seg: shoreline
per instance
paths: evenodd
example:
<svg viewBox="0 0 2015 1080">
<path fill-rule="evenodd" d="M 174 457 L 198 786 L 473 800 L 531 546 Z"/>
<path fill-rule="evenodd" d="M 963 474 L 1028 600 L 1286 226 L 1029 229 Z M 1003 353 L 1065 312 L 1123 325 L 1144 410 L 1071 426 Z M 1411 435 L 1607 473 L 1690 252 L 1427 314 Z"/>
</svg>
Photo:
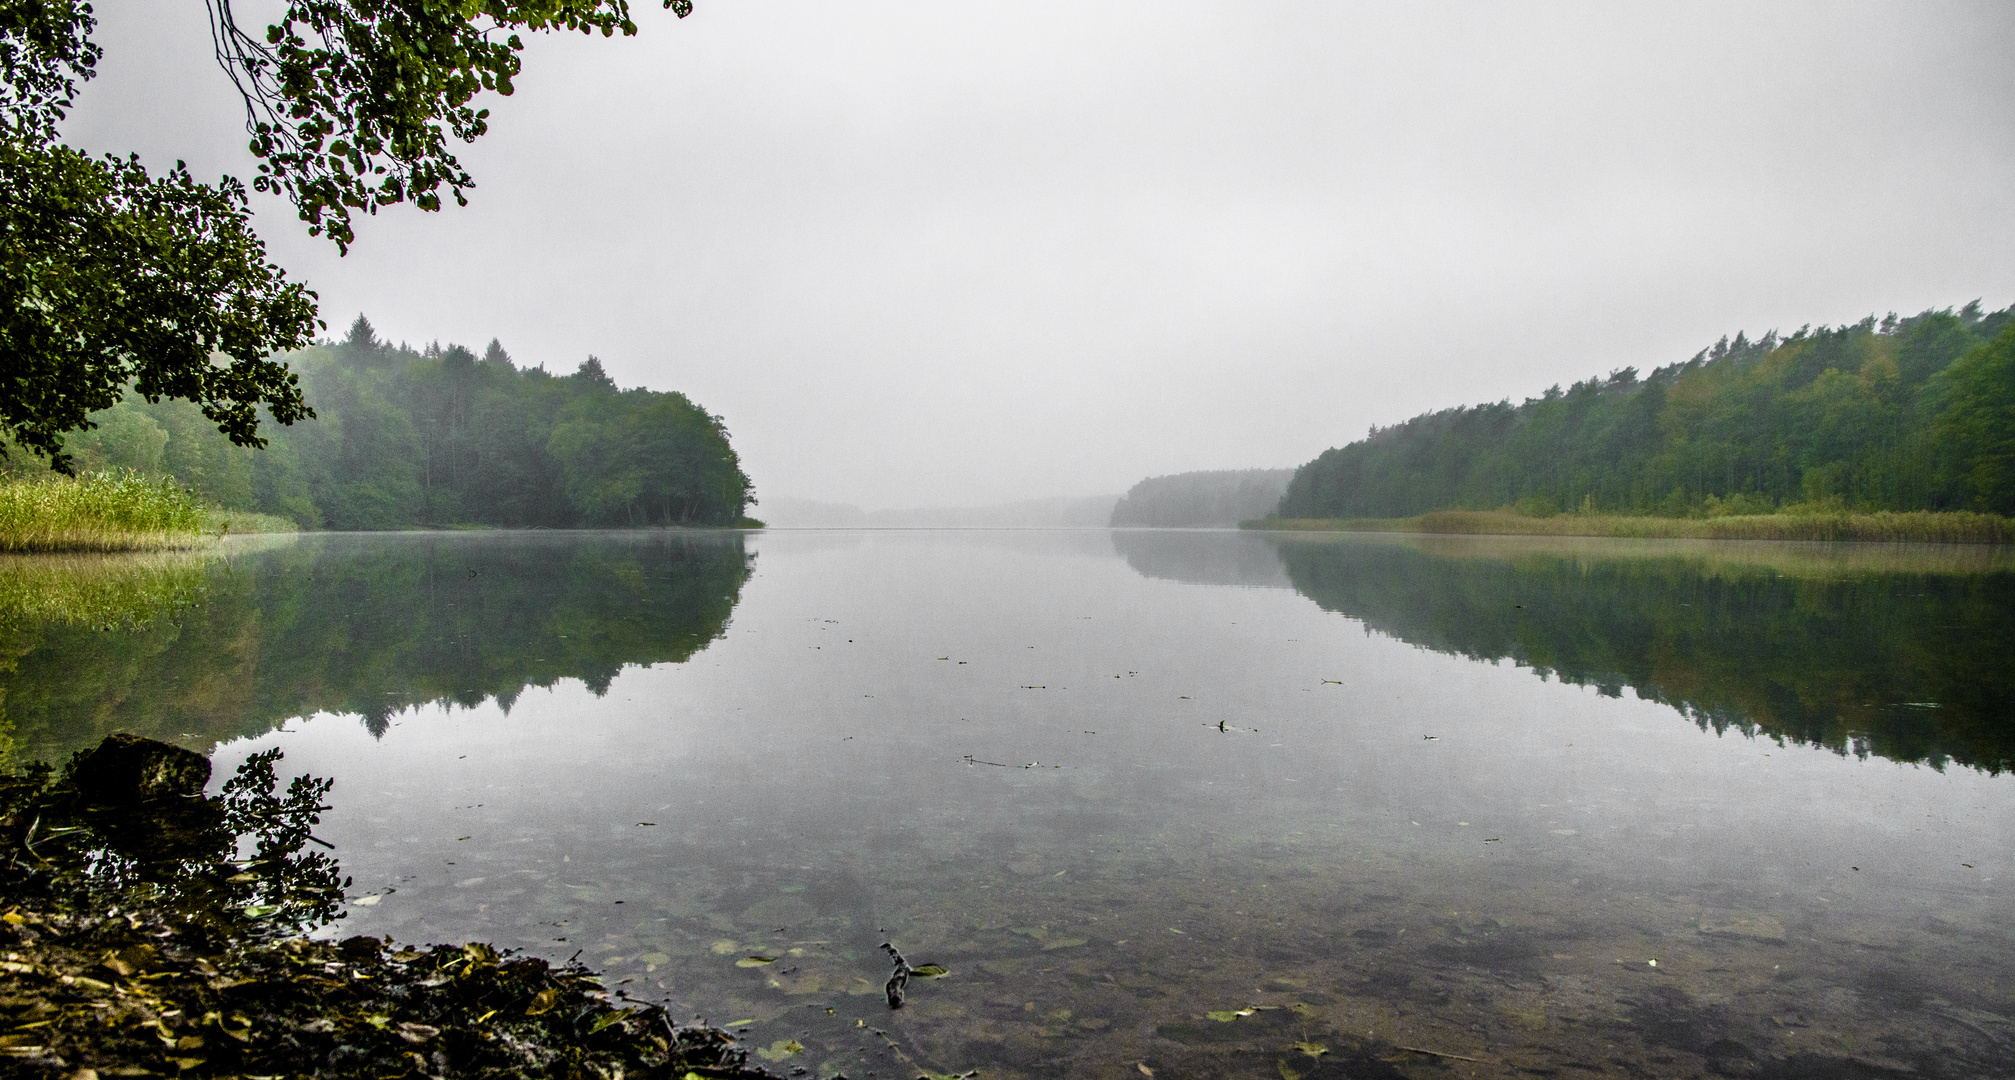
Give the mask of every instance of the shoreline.
<svg viewBox="0 0 2015 1080">
<path fill-rule="evenodd" d="M 0 886 L 8 894 L 0 922 L 0 984 L 16 1022 L 0 1043 L 10 1075 L 66 1080 L 95 1075 L 179 1076 L 197 1080 L 255 1075 L 367 1076 L 476 1074 L 527 1077 L 700 1077 L 769 1080 L 778 1075 L 748 1062 L 749 1049 L 723 1028 L 677 1024 L 662 1006 L 606 988 L 593 969 L 480 943 L 413 945 L 363 935 L 338 939 L 327 931 L 344 913 L 348 880 L 332 858 L 308 848 L 330 782 L 301 777 L 277 792 L 276 751 L 254 756 L 214 796 L 205 794 L 212 769 L 202 754 L 144 738 L 114 734 L 58 772 L 45 765 L 0 772 Z M 97 870 L 108 860 L 125 862 L 125 879 Z"/>
<path fill-rule="evenodd" d="M 302 528 L 286 518 L 259 513 L 207 510 L 201 527 L 193 530 L 123 530 L 105 527 L 67 531 L 40 530 L 32 539 L 9 538 L 0 533 L 0 554 L 31 557 L 165 553 L 200 550 L 228 537 L 382 534 L 401 535 L 421 533 L 526 532 L 661 532 L 750 533 L 769 529 L 761 523 L 708 526 L 654 526 L 614 529 L 585 527 L 565 529 L 476 525 L 418 525 L 389 529 L 352 531 Z"/>
<path fill-rule="evenodd" d="M 1700 518 L 1562 514 L 1549 517 L 1529 517 L 1506 511 L 1442 510 L 1404 518 L 1293 519 L 1269 518 L 1240 522 L 1241 530 L 1295 532 L 1372 532 L 1432 535 L 1569 536 L 1587 537 L 1911 543 L 1994 545 L 2015 544 L 2015 519 L 1966 511 L 1791 513 Z"/>
</svg>

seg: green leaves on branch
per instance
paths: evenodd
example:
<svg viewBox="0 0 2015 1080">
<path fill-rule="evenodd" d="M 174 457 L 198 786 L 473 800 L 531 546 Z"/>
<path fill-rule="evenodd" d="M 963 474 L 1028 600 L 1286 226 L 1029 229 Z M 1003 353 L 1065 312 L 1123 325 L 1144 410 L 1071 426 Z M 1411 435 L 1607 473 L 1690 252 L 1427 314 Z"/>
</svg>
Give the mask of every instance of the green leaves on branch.
<svg viewBox="0 0 2015 1080">
<path fill-rule="evenodd" d="M 510 95 L 521 68 L 522 30 L 634 35 L 628 0 L 461 0 L 447 4 L 409 0 L 291 0 L 278 22 L 256 37 L 238 27 L 230 0 L 208 0 L 217 54 L 245 99 L 251 151 L 262 161 L 254 187 L 289 197 L 314 235 L 325 234 L 344 250 L 355 239 L 351 215 L 406 201 L 433 212 L 441 207 L 442 187 L 460 205 L 474 182 L 448 148 L 447 137 L 470 142 L 487 131 L 488 110 L 470 104 L 483 91 Z M 681 18 L 691 13 L 691 0 L 665 0 L 665 6 Z"/>
<path fill-rule="evenodd" d="M 153 177 L 134 159 L 96 159 L 61 144 L 58 129 L 80 83 L 91 78 L 102 51 L 89 40 L 96 21 L 82 0 L 0 0 L 0 436 L 49 459 L 58 472 L 73 471 L 60 435 L 92 426 L 87 415 L 118 402 L 129 385 L 152 403 L 165 397 L 192 401 L 235 444 L 257 447 L 260 407 L 282 424 L 313 415 L 292 375 L 269 355 L 307 345 L 317 328 L 314 293 L 286 279 L 251 230 L 244 188 L 234 179 L 198 184 L 183 166 Z M 488 113 L 471 103 L 484 90 L 509 95 L 520 66 L 521 30 L 634 34 L 627 0 L 288 0 L 277 23 L 254 35 L 239 28 L 229 0 L 206 0 L 216 54 L 244 97 L 259 172 L 254 187 L 287 196 L 310 228 L 348 250 L 353 214 L 404 201 L 436 211 L 444 188 L 459 204 L 473 181 L 446 146 L 449 135 L 467 142 L 485 133 Z M 681 17 L 691 12 L 689 0 L 666 0 Z"/>
<path fill-rule="evenodd" d="M 102 51 L 88 40 L 95 23 L 89 5 L 75 0 L 0 0 L 0 435 L 49 459 L 58 472 L 72 471 L 59 436 L 90 425 L 86 415 L 117 402 L 129 383 L 151 402 L 165 396 L 189 399 L 236 444 L 258 446 L 257 409 L 264 405 L 281 424 L 312 415 L 285 366 L 264 359 L 275 351 L 305 346 L 316 329 L 314 295 L 266 260 L 263 246 L 250 230 L 244 189 L 227 178 L 214 187 L 196 182 L 181 164 L 164 176 L 152 177 L 135 159 L 93 158 L 59 143 L 57 131 L 80 81 L 90 79 Z"/>
<path fill-rule="evenodd" d="M 0 126 L 10 139 L 24 137 L 54 141 L 56 125 L 70 106 L 77 80 L 90 78 L 103 51 L 87 39 L 94 24 L 88 4 L 75 0 L 16 0 L 0 5 Z"/>
<path fill-rule="evenodd" d="M 196 182 L 181 164 L 162 177 L 150 176 L 137 159 L 93 158 L 59 144 L 11 136 L 0 140 L 0 432 L 68 473 L 71 463 L 61 447 L 61 433 L 90 426 L 86 415 L 116 403 L 129 383 L 150 402 L 168 396 L 190 400 L 237 445 L 260 446 L 257 410 L 263 405 L 280 424 L 311 416 L 293 375 L 269 354 L 306 345 L 317 327 L 314 294 L 266 259 L 264 246 L 251 231 L 244 189 L 228 177 L 213 187 Z"/>
</svg>

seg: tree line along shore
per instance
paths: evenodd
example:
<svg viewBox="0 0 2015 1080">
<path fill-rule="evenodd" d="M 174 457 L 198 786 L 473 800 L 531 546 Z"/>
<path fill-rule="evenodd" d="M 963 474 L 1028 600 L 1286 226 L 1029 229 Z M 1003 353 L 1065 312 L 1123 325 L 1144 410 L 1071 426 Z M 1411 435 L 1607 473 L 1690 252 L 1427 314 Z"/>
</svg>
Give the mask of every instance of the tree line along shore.
<svg viewBox="0 0 2015 1080">
<path fill-rule="evenodd" d="M 2015 307 L 1984 313 L 1979 304 L 1750 339 L 1741 334 L 1642 377 L 1630 366 L 1531 398 L 1426 413 L 1325 452 L 1297 469 L 1189 473 L 1141 481 L 1112 511 L 1112 526 L 1175 527 L 1238 523 L 1250 528 L 1434 533 L 1962 543 L 2015 543 Z M 488 527 L 751 526 L 752 489 L 721 420 L 677 393 L 618 389 L 593 356 L 566 376 L 518 366 L 496 340 L 480 355 L 462 345 L 392 346 L 360 315 L 346 336 L 286 355 L 318 416 L 289 426 L 264 423 L 270 442 L 261 450 L 231 444 L 190 401 L 124 399 L 62 444 L 83 475 L 75 481 L 50 477 L 29 453 L 10 454 L 0 484 L 0 551 L 119 550 L 188 546 L 227 532 Z"/>
<path fill-rule="evenodd" d="M 1514 404 L 1507 401 L 1423 414 L 1322 454 L 1296 471 L 1274 513 L 1251 527 L 1465 533 L 2006 543 L 2015 536 L 2015 307 L 1984 314 L 1977 302 L 1963 307 L 1749 340 L 1743 334 L 1643 377 L 1628 367 Z"/>
<path fill-rule="evenodd" d="M 148 402 L 134 394 L 91 416 L 92 427 L 66 435 L 62 447 L 79 475 L 75 480 L 51 475 L 36 456 L 13 447 L 0 480 L 0 551 L 125 550 L 186 546 L 225 532 L 384 530 L 438 527 L 566 528 L 754 525 L 745 513 L 755 497 L 722 420 L 676 392 L 618 388 L 594 356 L 566 376 L 518 365 L 494 339 L 481 355 L 464 346 L 435 344 L 419 350 L 381 341 L 367 319 L 359 315 L 344 339 L 311 346 L 282 358 L 299 377 L 316 416 L 285 426 L 263 417 L 266 447 L 235 446 L 188 400 Z"/>
<path fill-rule="evenodd" d="M 1566 514 L 1538 517 L 1507 511 L 1447 510 L 1401 518 L 1309 519 L 1271 518 L 1244 522 L 1246 528 L 1292 531 L 1378 532 L 1460 535 L 1559 536 L 1629 538 L 1974 544 L 2015 544 L 2015 518 L 1967 511 L 1855 512 L 1794 508 L 1782 513 L 1690 518 L 1601 514 Z"/>
</svg>

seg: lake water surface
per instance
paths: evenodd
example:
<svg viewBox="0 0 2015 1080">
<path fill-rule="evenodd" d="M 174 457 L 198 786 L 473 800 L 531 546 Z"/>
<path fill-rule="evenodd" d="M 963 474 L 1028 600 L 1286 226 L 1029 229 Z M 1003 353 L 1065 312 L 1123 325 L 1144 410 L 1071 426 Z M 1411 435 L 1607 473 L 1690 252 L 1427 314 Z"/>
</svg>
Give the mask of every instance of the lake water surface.
<svg viewBox="0 0 2015 1080">
<path fill-rule="evenodd" d="M 421 942 L 479 939 L 596 966 L 611 987 L 737 1028 L 778 1072 L 903 1078 L 978 1069 L 980 1077 L 2015 1076 L 2015 564 L 1992 549 L 1503 538 L 1320 537 L 1222 532 L 799 532 L 756 534 L 443 534 L 312 537 L 169 567 L 169 613 L 115 630 L 14 618 L 4 699 L 18 757 L 54 759 L 124 729 L 213 749 L 220 777 L 253 750 L 281 747 L 287 768 L 335 778 L 323 836 L 355 882 L 350 916 L 329 930 Z M 950 974 L 912 981 L 902 1010 L 884 1003 L 885 942 Z"/>
</svg>

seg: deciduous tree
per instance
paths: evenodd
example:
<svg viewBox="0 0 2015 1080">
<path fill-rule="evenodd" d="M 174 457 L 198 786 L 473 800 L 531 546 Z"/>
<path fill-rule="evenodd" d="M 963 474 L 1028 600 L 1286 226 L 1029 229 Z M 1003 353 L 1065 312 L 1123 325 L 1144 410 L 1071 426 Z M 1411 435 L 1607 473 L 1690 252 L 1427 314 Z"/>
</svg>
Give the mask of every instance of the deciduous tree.
<svg viewBox="0 0 2015 1080">
<path fill-rule="evenodd" d="M 131 390 L 150 400 L 187 399 L 236 444 L 261 447 L 260 412 L 283 425 L 313 415 L 294 376 L 271 354 L 307 344 L 319 328 L 315 295 L 271 262 L 252 228 L 245 189 L 235 178 L 199 183 L 181 164 L 157 177 L 132 158 L 94 158 L 61 144 L 57 127 L 101 57 L 91 6 L 81 0 L 0 0 L 0 436 L 66 472 L 73 467 L 61 440 Z M 635 34 L 626 0 L 290 0 L 274 24 L 256 35 L 242 30 L 229 0 L 207 0 L 217 56 L 244 97 L 259 190 L 287 196 L 312 234 L 326 235 L 345 251 L 355 238 L 353 216 L 405 201 L 435 211 L 443 188 L 460 204 L 474 183 L 448 147 L 483 135 L 489 114 L 473 102 L 483 91 L 509 95 L 521 70 L 522 30 Z M 664 0 L 682 18 L 690 0 Z"/>
</svg>

